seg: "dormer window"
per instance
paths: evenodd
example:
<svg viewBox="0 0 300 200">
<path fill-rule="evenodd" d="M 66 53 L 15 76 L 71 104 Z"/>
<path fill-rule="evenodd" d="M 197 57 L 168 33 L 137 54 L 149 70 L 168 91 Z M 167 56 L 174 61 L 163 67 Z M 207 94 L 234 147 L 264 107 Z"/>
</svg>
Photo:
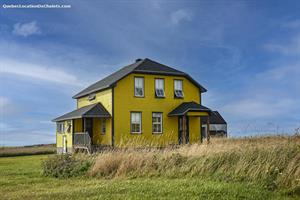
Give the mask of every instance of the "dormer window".
<svg viewBox="0 0 300 200">
<path fill-rule="evenodd" d="M 156 97 L 161 97 L 159 98 L 165 97 L 164 86 L 164 79 L 155 79 L 155 93 Z"/>
<path fill-rule="evenodd" d="M 142 77 L 135 77 L 134 80 L 134 95 L 137 97 L 144 97 L 144 78 Z"/>
<path fill-rule="evenodd" d="M 96 98 L 96 94 L 92 93 L 94 94 L 89 94 L 88 96 L 88 100 L 91 101 L 95 99 Z"/>
<path fill-rule="evenodd" d="M 182 98 L 184 97 L 183 90 L 183 81 L 181 80 L 174 80 L 174 96 L 177 98 Z"/>
</svg>

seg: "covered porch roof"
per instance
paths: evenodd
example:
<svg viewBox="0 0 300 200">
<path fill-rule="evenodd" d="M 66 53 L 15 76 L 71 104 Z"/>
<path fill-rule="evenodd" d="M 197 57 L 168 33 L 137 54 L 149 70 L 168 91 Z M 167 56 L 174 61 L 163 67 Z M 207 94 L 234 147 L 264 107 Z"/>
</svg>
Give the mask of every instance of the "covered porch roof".
<svg viewBox="0 0 300 200">
<path fill-rule="evenodd" d="M 67 120 L 81 118 L 87 117 L 86 118 L 96 117 L 100 117 L 107 118 L 112 116 L 110 114 L 101 103 L 95 103 L 97 104 L 93 104 L 86 106 L 80 108 L 72 111 L 61 116 L 52 120 L 53 122 L 57 122 Z"/>
<path fill-rule="evenodd" d="M 170 116 L 176 116 L 189 115 L 190 112 L 191 114 L 191 116 L 204 116 L 210 114 L 211 111 L 212 110 L 195 102 L 184 102 L 178 106 L 167 115 Z"/>
</svg>

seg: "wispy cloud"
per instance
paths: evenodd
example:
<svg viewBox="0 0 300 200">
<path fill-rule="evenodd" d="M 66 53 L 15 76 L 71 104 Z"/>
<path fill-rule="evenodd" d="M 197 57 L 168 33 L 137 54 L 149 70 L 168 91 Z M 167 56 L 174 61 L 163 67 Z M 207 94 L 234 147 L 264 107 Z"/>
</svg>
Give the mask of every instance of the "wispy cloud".
<svg viewBox="0 0 300 200">
<path fill-rule="evenodd" d="M 9 99 L 6 97 L 0 96 L 0 110 L 4 109 L 2 108 L 9 104 Z"/>
<path fill-rule="evenodd" d="M 75 75 L 73 75 L 61 69 L 33 64 L 29 63 L 25 63 L 11 60 L 1 60 L 0 65 L 0 74 L 8 74 L 20 76 L 37 79 L 44 81 L 46 81 L 63 84 L 69 85 L 82 86 L 82 84 Z"/>
<path fill-rule="evenodd" d="M 294 19 L 296 20 L 289 21 L 283 24 L 282 27 L 287 28 L 300 28 L 300 19 Z"/>
<path fill-rule="evenodd" d="M 40 28 L 37 25 L 36 21 L 31 21 L 33 22 L 25 23 L 16 23 L 14 26 L 14 28 L 12 32 L 13 34 L 26 37 L 31 35 L 40 34 L 41 32 Z"/>
<path fill-rule="evenodd" d="M 251 98 L 238 100 L 230 103 L 230 105 L 227 105 L 222 108 L 222 110 L 231 114 L 232 115 L 238 116 L 242 119 L 247 119 L 264 118 L 274 118 L 274 116 L 278 116 L 281 114 L 285 114 L 292 111 L 295 107 L 298 104 L 296 100 L 292 99 L 286 98 L 275 99 L 271 97 L 266 99 L 263 95 L 259 96 L 259 94 L 257 97 L 253 97 Z"/>
<path fill-rule="evenodd" d="M 184 9 L 179 9 L 179 10 L 172 12 L 170 16 L 171 22 L 172 24 L 177 25 L 184 21 L 191 21 L 192 19 L 192 15 L 191 11 Z"/>
</svg>

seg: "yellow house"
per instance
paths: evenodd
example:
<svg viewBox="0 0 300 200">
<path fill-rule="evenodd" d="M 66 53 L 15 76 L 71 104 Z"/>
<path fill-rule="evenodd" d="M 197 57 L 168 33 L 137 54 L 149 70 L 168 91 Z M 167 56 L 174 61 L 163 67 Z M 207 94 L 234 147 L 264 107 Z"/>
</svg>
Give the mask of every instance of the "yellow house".
<svg viewBox="0 0 300 200">
<path fill-rule="evenodd" d="M 138 146 L 152 146 L 161 147 L 169 145 L 184 144 L 201 142 L 201 127 L 200 116 L 209 116 L 211 110 L 201 104 L 201 94 L 207 91 L 190 76 L 183 72 L 146 58 L 144 59 L 137 59 L 134 63 L 124 67 L 103 79 L 91 85 L 72 97 L 77 100 L 77 106 L 76 110 L 52 120 L 57 123 L 56 138 L 57 148 L 58 153 L 62 153 L 71 152 L 78 148 L 85 148 L 90 150 L 107 146 L 119 147 Z"/>
</svg>

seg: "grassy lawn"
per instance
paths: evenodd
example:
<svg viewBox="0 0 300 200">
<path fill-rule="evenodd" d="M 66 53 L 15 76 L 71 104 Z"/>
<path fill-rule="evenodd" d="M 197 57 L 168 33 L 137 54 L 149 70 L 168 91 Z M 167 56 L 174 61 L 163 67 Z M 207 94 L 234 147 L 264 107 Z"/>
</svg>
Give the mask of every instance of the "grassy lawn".
<svg viewBox="0 0 300 200">
<path fill-rule="evenodd" d="M 182 178 L 178 179 L 158 178 L 119 179 L 107 180 L 92 178 L 81 178 L 59 179 L 44 177 L 41 174 L 41 163 L 48 155 L 35 155 L 33 156 L 20 156 L 16 157 L 0 158 L 0 187 L 1 199 L 93 199 L 256 199 L 297 199 L 297 197 L 290 197 L 278 192 L 271 192 L 257 186 L 249 184 L 233 183 L 219 182 L 205 179 L 195 178 Z"/>
</svg>

